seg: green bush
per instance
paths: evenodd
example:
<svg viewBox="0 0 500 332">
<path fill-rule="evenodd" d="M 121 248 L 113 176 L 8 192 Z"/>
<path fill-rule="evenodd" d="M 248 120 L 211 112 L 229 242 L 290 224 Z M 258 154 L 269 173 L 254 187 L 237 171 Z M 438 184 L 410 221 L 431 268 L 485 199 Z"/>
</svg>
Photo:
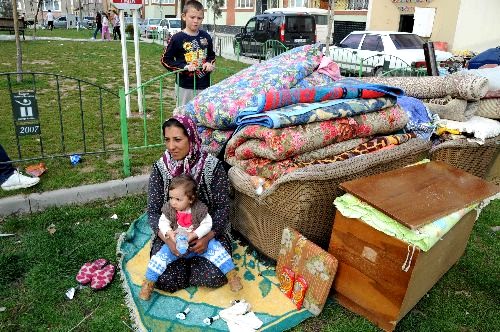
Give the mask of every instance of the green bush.
<svg viewBox="0 0 500 332">
<path fill-rule="evenodd" d="M 134 29 L 132 24 L 128 24 L 125 29 L 125 32 L 131 37 L 133 36 L 134 30 Z"/>
</svg>

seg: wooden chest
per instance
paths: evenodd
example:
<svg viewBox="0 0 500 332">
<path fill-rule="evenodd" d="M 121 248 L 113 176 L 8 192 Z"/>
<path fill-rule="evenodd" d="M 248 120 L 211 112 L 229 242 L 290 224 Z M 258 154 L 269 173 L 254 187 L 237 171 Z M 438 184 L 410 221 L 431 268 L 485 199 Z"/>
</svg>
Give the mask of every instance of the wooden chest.
<svg viewBox="0 0 500 332">
<path fill-rule="evenodd" d="M 421 250 L 373 228 L 359 219 L 347 218 L 337 211 L 334 222 L 331 240 L 328 251 L 338 259 L 339 264 L 334 284 L 334 296 L 342 306 L 365 317 L 386 331 L 392 331 L 398 322 L 417 303 L 463 254 L 478 212 L 474 210 L 464 216 L 450 231 L 427 252 Z M 442 163 L 431 162 L 416 169 L 411 167 L 351 181 L 341 184 L 342 188 L 411 228 L 417 228 L 428 222 L 449 214 L 462 208 L 473 202 L 477 202 L 498 192 L 497 187 L 469 174 Z"/>
</svg>

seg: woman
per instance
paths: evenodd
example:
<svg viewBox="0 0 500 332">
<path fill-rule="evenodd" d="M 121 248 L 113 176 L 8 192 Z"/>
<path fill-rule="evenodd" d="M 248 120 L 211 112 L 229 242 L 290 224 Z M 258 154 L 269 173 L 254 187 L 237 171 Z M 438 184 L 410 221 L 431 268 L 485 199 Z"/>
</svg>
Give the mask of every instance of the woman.
<svg viewBox="0 0 500 332">
<path fill-rule="evenodd" d="M 172 177 L 182 174 L 190 174 L 197 183 L 197 194 L 199 199 L 206 204 L 213 221 L 212 230 L 205 236 L 190 242 L 190 251 L 200 254 L 206 251 L 208 241 L 214 237 L 218 239 L 229 253 L 231 253 L 230 225 L 228 220 L 229 216 L 229 184 L 227 176 L 222 164 L 217 158 L 201 150 L 201 143 L 195 123 L 190 117 L 177 115 L 166 121 L 162 126 L 166 148 L 165 154 L 153 166 L 149 181 L 148 196 L 148 215 L 149 223 L 154 234 L 151 251 L 151 256 L 158 252 L 163 244 L 171 240 L 164 237 L 159 230 L 158 222 L 161 215 L 161 208 L 168 199 L 168 190 Z M 197 256 L 189 259 L 180 259 L 169 265 L 167 269 L 159 278 L 156 284 L 157 288 L 171 292 L 193 285 L 216 288 L 228 283 L 225 275 L 214 265 L 205 258 Z"/>
</svg>

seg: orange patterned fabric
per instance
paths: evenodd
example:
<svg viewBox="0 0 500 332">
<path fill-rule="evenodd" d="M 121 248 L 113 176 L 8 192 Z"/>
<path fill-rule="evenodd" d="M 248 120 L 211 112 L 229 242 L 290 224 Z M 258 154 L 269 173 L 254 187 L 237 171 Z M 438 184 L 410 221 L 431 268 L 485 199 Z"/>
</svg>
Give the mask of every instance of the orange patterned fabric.
<svg viewBox="0 0 500 332">
<path fill-rule="evenodd" d="M 277 261 L 276 271 L 278 275 L 285 269 L 290 269 L 295 274 L 295 282 L 301 282 L 299 276 L 303 278 L 307 284 L 305 295 L 303 302 L 303 307 L 307 309 L 314 315 L 319 315 L 325 304 L 337 270 L 338 262 L 336 258 L 315 244 L 308 240 L 302 235 L 293 229 L 285 228 L 283 232 L 280 251 Z"/>
</svg>

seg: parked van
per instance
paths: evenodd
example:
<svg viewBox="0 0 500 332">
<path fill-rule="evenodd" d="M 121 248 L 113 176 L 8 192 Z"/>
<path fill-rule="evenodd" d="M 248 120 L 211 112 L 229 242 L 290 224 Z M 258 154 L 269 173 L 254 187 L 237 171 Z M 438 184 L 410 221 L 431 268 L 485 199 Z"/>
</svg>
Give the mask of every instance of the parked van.
<svg viewBox="0 0 500 332">
<path fill-rule="evenodd" d="M 295 7 L 291 8 L 271 8 L 264 11 L 264 13 L 275 13 L 279 12 L 286 13 L 304 13 L 311 14 L 315 18 L 317 38 L 317 41 L 326 44 L 326 40 L 328 28 L 328 19 L 329 11 L 325 9 L 314 8 L 300 7 Z"/>
<path fill-rule="evenodd" d="M 250 56 L 262 56 L 265 42 L 269 40 L 276 40 L 282 43 L 288 48 L 292 48 L 316 42 L 316 24 L 313 16 L 305 13 L 292 13 L 274 12 L 276 13 L 260 14 L 250 19 L 247 23 L 235 37 L 234 47 L 236 53 L 236 47 L 240 46 L 240 54 Z"/>
</svg>

